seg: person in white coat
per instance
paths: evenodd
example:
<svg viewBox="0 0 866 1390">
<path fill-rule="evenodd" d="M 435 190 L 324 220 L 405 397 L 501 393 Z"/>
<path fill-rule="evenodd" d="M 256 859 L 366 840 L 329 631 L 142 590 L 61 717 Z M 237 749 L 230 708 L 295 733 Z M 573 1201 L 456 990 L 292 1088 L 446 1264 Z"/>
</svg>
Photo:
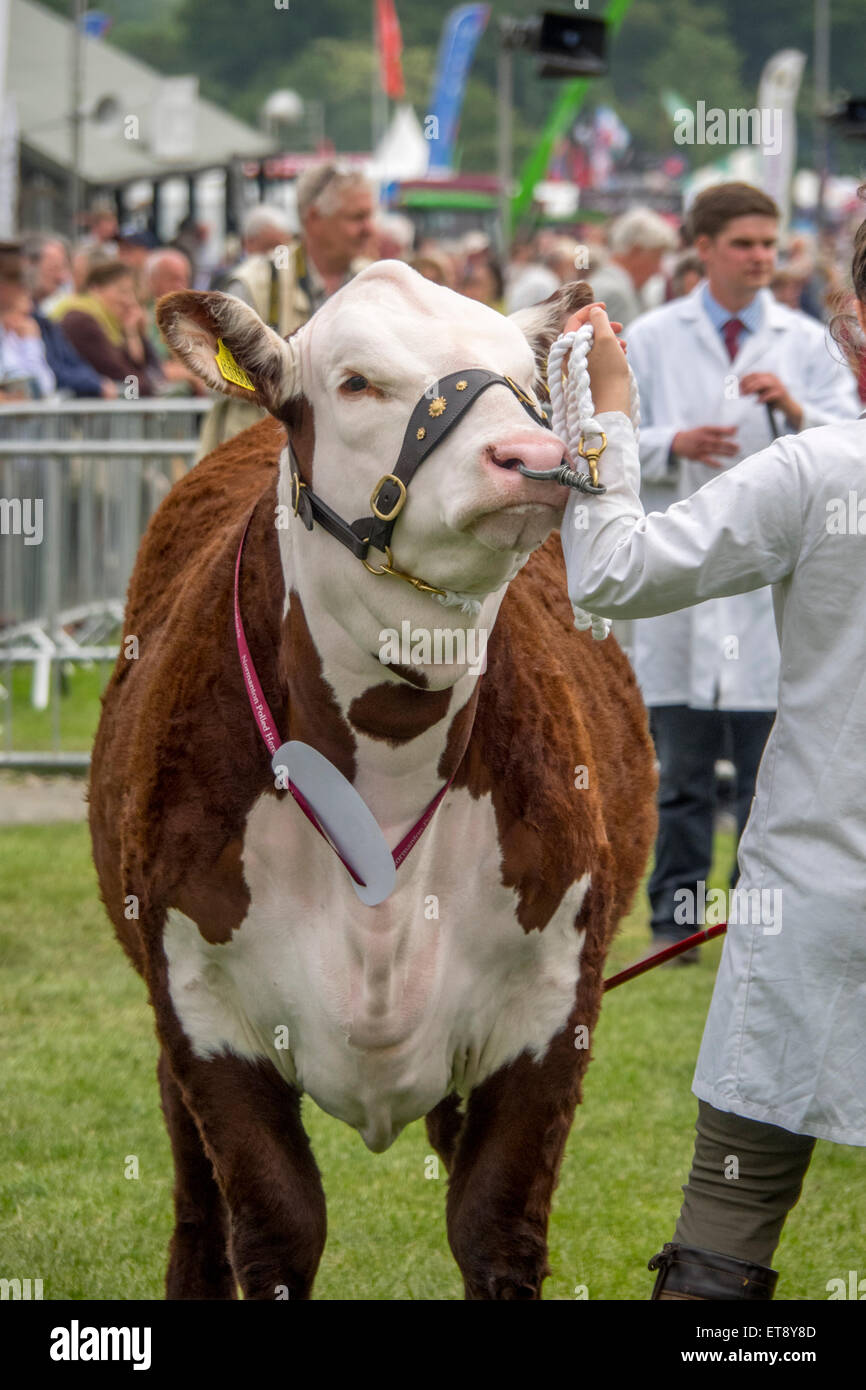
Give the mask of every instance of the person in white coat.
<svg viewBox="0 0 866 1390">
<path fill-rule="evenodd" d="M 699 1103 L 695 1156 L 674 1238 L 649 1264 L 659 1270 L 654 1299 L 771 1299 L 778 1274 L 769 1267 L 788 1211 L 797 1201 L 816 1138 L 866 1147 L 866 804 L 864 800 L 866 624 L 866 418 L 819 427 L 781 438 L 662 513 L 644 514 L 640 498 L 640 459 L 628 411 L 628 369 L 605 314 L 597 305 L 571 319 L 569 329 L 590 318 L 595 336 L 588 363 L 597 418 L 608 436 L 599 467 L 604 495 L 568 502 L 561 531 L 571 601 L 605 617 L 648 618 L 771 586 L 781 653 L 777 716 L 761 763 L 752 810 L 739 849 L 740 883 L 728 894 L 728 929 L 693 1084 Z M 854 270 L 858 317 L 866 331 L 866 222 L 856 236 Z M 731 1158 L 738 1160 L 737 1181 L 731 1180 Z"/>
<path fill-rule="evenodd" d="M 628 330 L 628 350 L 641 398 L 640 452 L 644 510 L 661 510 L 696 491 L 714 472 L 734 466 L 779 436 L 859 413 L 854 374 L 827 343 L 824 328 L 806 315 L 778 304 L 766 287 L 774 270 L 779 214 L 771 198 L 747 184 L 733 183 L 712 187 L 697 197 L 690 213 L 690 229 L 707 277 L 691 294 L 637 319 Z M 647 706 L 660 765 L 659 829 L 654 868 L 648 887 L 654 943 L 660 947 L 691 933 L 678 895 L 708 880 L 712 858 L 717 759 L 730 758 L 738 772 L 733 807 L 739 836 L 748 817 L 757 769 L 775 709 L 779 654 L 768 589 L 716 598 L 686 611 L 662 615 L 634 625 L 632 659 Z"/>
</svg>

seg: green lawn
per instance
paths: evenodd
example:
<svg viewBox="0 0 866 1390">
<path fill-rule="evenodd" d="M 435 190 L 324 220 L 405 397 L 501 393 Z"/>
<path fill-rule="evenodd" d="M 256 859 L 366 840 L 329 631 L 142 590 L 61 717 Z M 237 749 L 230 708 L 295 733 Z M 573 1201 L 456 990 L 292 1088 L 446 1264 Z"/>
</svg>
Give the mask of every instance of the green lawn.
<svg viewBox="0 0 866 1390">
<path fill-rule="evenodd" d="M 0 831 L 0 1068 L 4 1093 L 0 1167 L 0 1277 L 43 1278 L 45 1298 L 160 1298 L 170 1224 L 172 1168 L 154 1078 L 156 1047 L 143 984 L 127 964 L 99 903 L 84 825 L 62 824 Z M 616 990 L 606 1001 L 554 1208 L 547 1299 L 571 1299 L 582 1284 L 592 1299 L 645 1300 L 653 1284 L 645 1262 L 671 1235 L 691 1154 L 695 1107 L 689 1084 L 721 945 L 714 941 L 696 968 L 657 970 Z M 446 1242 L 444 1227 L 445 1178 L 425 1179 L 425 1159 L 430 1150 L 422 1122 L 411 1126 L 385 1155 L 370 1155 L 357 1135 L 305 1101 L 305 1114 L 329 1198 L 329 1238 L 315 1291 L 319 1299 L 459 1299 L 462 1287 Z M 861 1219 L 866 1158 L 862 1150 L 820 1144 L 810 1172 L 804 1201 L 794 1210 L 777 1257 L 780 1299 L 826 1298 L 826 1281 L 855 1268 L 865 1274 Z M 609 973 L 637 957 L 647 944 L 642 900 L 616 942 Z M 732 842 L 722 837 L 715 881 L 723 883 Z M 129 1155 L 138 1158 L 138 1179 L 123 1177 Z"/>
<path fill-rule="evenodd" d="M 44 710 L 35 710 L 31 703 L 33 668 L 28 662 L 11 667 L 0 660 L 0 684 L 7 693 L 0 703 L 0 747 L 22 752 L 47 751 L 55 748 L 54 713 L 51 704 Z M 59 705 L 59 750 L 66 752 L 87 752 L 92 746 L 100 715 L 99 699 L 113 669 L 113 661 L 101 663 L 64 663 L 61 695 Z"/>
</svg>

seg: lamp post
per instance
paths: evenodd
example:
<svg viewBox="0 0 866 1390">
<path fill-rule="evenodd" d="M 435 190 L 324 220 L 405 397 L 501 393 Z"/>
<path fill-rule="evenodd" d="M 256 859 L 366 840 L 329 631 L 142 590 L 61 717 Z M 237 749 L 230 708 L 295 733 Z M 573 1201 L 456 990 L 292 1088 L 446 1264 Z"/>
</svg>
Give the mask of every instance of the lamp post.
<svg viewBox="0 0 866 1390">
<path fill-rule="evenodd" d="M 70 74 L 70 125 L 71 141 L 68 197 L 70 233 L 73 240 L 78 236 L 78 222 L 81 205 L 81 146 L 83 90 L 83 28 L 84 0 L 73 0 L 72 9 L 71 57 Z"/>
<path fill-rule="evenodd" d="M 831 0 L 815 0 L 814 7 L 813 59 L 814 71 L 814 156 L 816 169 L 819 178 L 816 223 L 819 234 L 825 225 L 825 200 L 826 186 L 829 170 L 829 125 L 828 121 L 830 92 L 830 16 Z"/>
</svg>

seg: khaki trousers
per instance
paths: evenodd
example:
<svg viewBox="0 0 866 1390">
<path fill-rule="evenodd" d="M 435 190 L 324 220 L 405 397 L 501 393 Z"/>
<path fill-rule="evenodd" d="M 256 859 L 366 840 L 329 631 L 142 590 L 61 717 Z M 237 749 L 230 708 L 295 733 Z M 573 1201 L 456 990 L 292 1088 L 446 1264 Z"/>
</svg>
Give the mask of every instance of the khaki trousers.
<svg viewBox="0 0 866 1390">
<path fill-rule="evenodd" d="M 673 1238 L 676 1243 L 718 1252 L 770 1268 L 786 1217 L 797 1202 L 816 1141 L 810 1137 L 718 1110 L 699 1100 L 695 1151 L 690 1175 L 684 1190 L 684 1201 Z"/>
</svg>

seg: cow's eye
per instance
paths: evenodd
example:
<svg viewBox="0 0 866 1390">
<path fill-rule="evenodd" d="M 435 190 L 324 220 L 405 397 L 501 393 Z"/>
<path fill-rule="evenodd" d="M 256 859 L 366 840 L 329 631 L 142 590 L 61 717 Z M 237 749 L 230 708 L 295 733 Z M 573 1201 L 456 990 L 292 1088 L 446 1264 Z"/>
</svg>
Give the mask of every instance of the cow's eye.
<svg viewBox="0 0 866 1390">
<path fill-rule="evenodd" d="M 358 393 L 367 389 L 369 383 L 363 375 L 355 374 L 348 378 L 342 385 L 341 389 L 346 392 L 351 393 Z"/>
</svg>

